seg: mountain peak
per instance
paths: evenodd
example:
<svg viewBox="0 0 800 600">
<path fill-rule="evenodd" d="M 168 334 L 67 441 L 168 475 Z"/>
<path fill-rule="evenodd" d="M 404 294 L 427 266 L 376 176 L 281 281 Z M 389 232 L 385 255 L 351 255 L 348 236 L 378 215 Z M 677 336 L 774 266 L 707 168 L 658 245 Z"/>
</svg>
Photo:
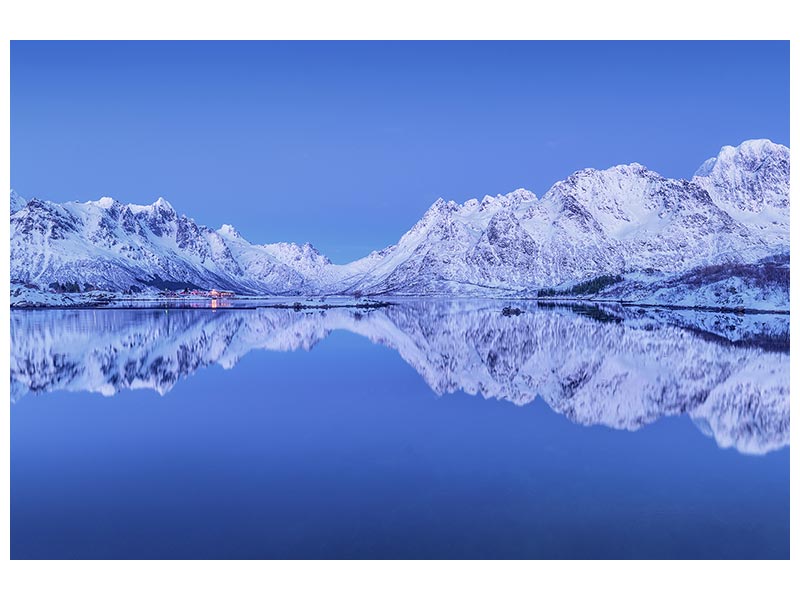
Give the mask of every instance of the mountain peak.
<svg viewBox="0 0 800 600">
<path fill-rule="evenodd" d="M 224 237 L 234 239 L 243 239 L 240 233 L 232 225 L 228 224 L 223 224 L 216 232 Z"/>
<path fill-rule="evenodd" d="M 696 177 L 707 177 L 716 169 L 723 168 L 723 165 L 734 162 L 741 163 L 746 167 L 748 162 L 753 166 L 758 166 L 757 161 L 763 160 L 771 156 L 786 156 L 788 160 L 789 148 L 765 138 L 744 140 L 737 146 L 726 145 L 721 148 L 716 156 L 708 159 L 698 168 L 694 175 Z"/>
<path fill-rule="evenodd" d="M 436 220 L 441 216 L 458 209 L 458 205 L 454 201 L 447 202 L 442 198 L 438 198 L 429 208 L 418 222 L 414 226 L 410 232 L 417 231 Z"/>
<path fill-rule="evenodd" d="M 10 210 L 12 214 L 22 209 L 28 202 L 18 194 L 16 193 L 14 189 L 10 189 Z"/>
<path fill-rule="evenodd" d="M 535 202 L 538 199 L 535 193 L 531 191 L 524 188 L 519 188 L 505 195 L 510 199 L 521 203 Z"/>
<path fill-rule="evenodd" d="M 101 197 L 100 199 L 89 203 L 99 207 L 107 209 L 118 203 L 113 198 L 109 197 Z"/>
<path fill-rule="evenodd" d="M 160 196 L 152 205 L 154 208 L 158 208 L 170 211 L 175 212 L 173 207 L 167 200 Z"/>
<path fill-rule="evenodd" d="M 723 208 L 755 213 L 759 213 L 769 206 L 781 209 L 789 208 L 789 178 L 790 156 L 789 148 L 766 139 L 754 139 L 742 142 L 739 146 L 723 146 L 718 155 L 705 161 L 695 173 L 693 181 L 705 189 L 716 203 Z"/>
</svg>

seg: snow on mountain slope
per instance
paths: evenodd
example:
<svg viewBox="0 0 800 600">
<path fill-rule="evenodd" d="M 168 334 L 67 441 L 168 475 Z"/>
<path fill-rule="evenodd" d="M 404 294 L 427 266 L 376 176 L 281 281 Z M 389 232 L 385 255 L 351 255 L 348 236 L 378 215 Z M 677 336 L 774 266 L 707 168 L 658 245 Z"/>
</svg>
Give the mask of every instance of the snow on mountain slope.
<svg viewBox="0 0 800 600">
<path fill-rule="evenodd" d="M 523 211 L 528 204 L 536 200 L 532 193 L 521 190 L 507 196 L 487 197 L 481 202 L 472 199 L 461 206 L 452 201 L 437 200 L 414 227 L 402 237 L 397 244 L 383 252 L 360 280 L 350 288 L 367 293 L 396 293 L 407 294 L 456 291 L 459 283 L 466 287 L 487 288 L 497 287 L 491 279 L 481 280 L 473 275 L 474 268 L 466 261 L 467 252 L 478 243 L 482 235 L 499 212 L 512 210 Z"/>
<path fill-rule="evenodd" d="M 789 204 L 789 184 L 790 154 L 788 148 L 765 139 L 745 141 L 737 147 L 727 146 L 723 147 L 717 157 L 709 159 L 695 173 L 693 180 L 704 187 L 718 205 L 727 210 L 732 208 L 741 211 L 760 213 L 768 208 L 787 209 Z"/>
<path fill-rule="evenodd" d="M 368 293 L 485 293 L 503 289 L 520 291 L 581 281 L 605 274 L 618 274 L 649 270 L 673 274 L 698 266 L 731 262 L 749 263 L 779 251 L 788 251 L 788 148 L 765 141 L 744 144 L 737 151 L 751 162 L 729 159 L 730 149 L 724 148 L 711 171 L 722 175 L 690 181 L 668 179 L 638 164 L 616 166 L 605 170 L 585 169 L 556 184 L 539 200 L 525 189 L 479 202 L 474 199 L 462 205 L 438 200 L 424 216 L 353 288 Z M 740 212 L 727 212 L 733 203 L 720 201 L 729 196 L 750 206 L 763 205 L 785 209 L 785 218 L 755 225 L 752 219 Z M 751 169 L 757 155 L 765 175 L 737 175 L 741 169 Z"/>
<path fill-rule="evenodd" d="M 76 286 L 81 290 L 96 288 L 117 291 L 141 289 L 149 286 L 179 288 L 190 286 L 229 288 L 252 293 L 277 293 L 295 290 L 305 285 L 305 278 L 293 268 L 275 260 L 266 251 L 241 263 L 241 246 L 248 250 L 252 247 L 244 241 L 240 244 L 230 243 L 230 239 L 177 213 L 169 203 L 161 198 L 149 206 L 121 204 L 108 197 L 97 201 L 57 204 L 34 199 L 11 217 L 11 281 L 34 284 L 45 290 L 55 284 Z"/>
<path fill-rule="evenodd" d="M 789 311 L 790 272 L 789 257 L 789 253 L 771 256 L 751 263 L 744 264 L 731 262 L 722 264 L 697 267 L 673 276 L 647 279 L 643 278 L 630 279 L 608 287 L 593 296 L 598 299 L 621 300 L 643 304 L 694 307 L 712 307 L 732 309 L 774 310 Z"/>
<path fill-rule="evenodd" d="M 36 311 L 12 313 L 11 376 L 13 397 L 16 401 L 26 393 L 60 389 L 94 391 L 109 395 L 121 390 L 147 388 L 163 394 L 198 369 L 215 363 L 229 369 L 254 348 L 284 351 L 309 350 L 336 330 L 350 331 L 396 351 L 439 394 L 461 391 L 524 405 L 539 397 L 576 423 L 634 431 L 665 416 L 687 414 L 712 433 L 720 445 L 749 453 L 763 453 L 789 444 L 789 355 L 759 346 L 726 340 L 746 318 L 732 315 L 718 334 L 704 334 L 701 323 L 677 325 L 661 321 L 657 314 L 629 311 L 613 320 L 599 310 L 537 309 L 535 304 L 519 304 L 526 311 L 514 317 L 503 316 L 500 304 L 489 301 L 444 302 L 427 300 L 401 303 L 375 310 L 337 308 L 309 313 L 276 309 L 212 311 Z M 788 316 L 761 315 L 755 329 L 788 336 Z"/>
<path fill-rule="evenodd" d="M 13 214 L 18 211 L 22 209 L 28 202 L 13 190 L 11 190 L 10 195 L 10 214 L 14 215 Z"/>
<path fill-rule="evenodd" d="M 707 160 L 695 174 L 692 181 L 706 189 L 716 204 L 729 213 L 732 217 L 746 225 L 754 234 L 769 244 L 788 245 L 789 217 L 789 194 L 790 154 L 788 148 L 765 140 L 750 140 L 737 147 L 725 146 L 717 157 Z"/>
<path fill-rule="evenodd" d="M 215 232 L 176 212 L 163 198 L 151 205 L 124 205 L 106 197 L 96 202 L 56 204 L 33 199 L 27 204 L 11 191 L 12 281 L 47 288 L 52 284 L 66 282 L 116 291 L 145 286 L 189 286 L 231 288 L 241 292 L 287 294 L 498 295 L 531 294 L 544 287 L 568 286 L 603 275 L 623 275 L 633 280 L 646 276 L 653 285 L 698 267 L 729 264 L 751 265 L 769 256 L 789 252 L 789 149 L 765 140 L 754 140 L 722 149 L 718 156 L 705 162 L 691 181 L 668 179 L 636 163 L 602 170 L 584 169 L 553 185 L 541 199 L 525 190 L 458 204 L 439 199 L 396 244 L 345 265 L 334 265 L 310 244 L 251 244 L 227 224 Z M 756 290 L 766 307 L 770 301 L 767 292 Z"/>
</svg>

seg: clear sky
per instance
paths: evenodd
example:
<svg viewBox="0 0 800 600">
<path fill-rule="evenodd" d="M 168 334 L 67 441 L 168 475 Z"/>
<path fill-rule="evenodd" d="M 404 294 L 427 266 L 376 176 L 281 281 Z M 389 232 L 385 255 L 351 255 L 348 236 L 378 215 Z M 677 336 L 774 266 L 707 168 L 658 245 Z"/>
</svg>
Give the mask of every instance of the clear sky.
<svg viewBox="0 0 800 600">
<path fill-rule="evenodd" d="M 789 145 L 789 42 L 11 42 L 11 181 L 20 195 L 64 202 L 111 196 L 123 202 L 149 203 L 162 196 L 199 223 L 215 228 L 230 222 L 251 242 L 309 241 L 339 263 L 395 242 L 439 196 L 461 202 L 525 187 L 541 195 L 556 181 L 581 168 L 639 162 L 669 177 L 687 177 L 722 146 L 761 136 Z"/>
</svg>

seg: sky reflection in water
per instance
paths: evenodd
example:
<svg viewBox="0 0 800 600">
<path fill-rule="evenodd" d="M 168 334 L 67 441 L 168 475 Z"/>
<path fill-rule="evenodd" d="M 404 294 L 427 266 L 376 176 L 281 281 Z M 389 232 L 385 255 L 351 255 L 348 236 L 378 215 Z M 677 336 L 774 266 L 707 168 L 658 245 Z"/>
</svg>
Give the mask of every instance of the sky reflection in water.
<svg viewBox="0 0 800 600">
<path fill-rule="evenodd" d="M 108 310 L 12 312 L 11 439 L 12 557 L 17 558 L 517 558 L 789 557 L 789 407 L 788 316 L 556 307 L 547 309 L 528 304 L 520 316 L 502 316 L 502 304 L 490 302 L 404 302 L 380 310 Z"/>
</svg>

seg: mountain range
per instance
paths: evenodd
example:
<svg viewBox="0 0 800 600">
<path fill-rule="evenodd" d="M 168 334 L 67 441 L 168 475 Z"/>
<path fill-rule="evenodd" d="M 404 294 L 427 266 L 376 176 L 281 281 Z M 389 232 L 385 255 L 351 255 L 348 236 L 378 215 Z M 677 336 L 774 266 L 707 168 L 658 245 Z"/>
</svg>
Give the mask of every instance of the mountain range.
<svg viewBox="0 0 800 600">
<path fill-rule="evenodd" d="M 34 199 L 27 201 L 11 191 L 11 291 L 52 292 L 99 290 L 135 293 L 154 289 L 221 288 L 252 295 L 358 295 L 535 296 L 545 293 L 551 296 L 587 295 L 655 304 L 788 310 L 789 252 L 789 148 L 766 140 L 749 140 L 736 147 L 727 146 L 701 165 L 691 180 L 668 179 L 637 163 L 602 170 L 584 169 L 553 185 L 541 198 L 524 189 L 459 204 L 439 199 L 397 243 L 346 265 L 335 265 L 310 244 L 278 243 L 254 245 L 228 224 L 214 230 L 180 214 L 162 197 L 150 205 L 124 204 L 110 198 L 86 202 L 57 203 Z"/>
</svg>

